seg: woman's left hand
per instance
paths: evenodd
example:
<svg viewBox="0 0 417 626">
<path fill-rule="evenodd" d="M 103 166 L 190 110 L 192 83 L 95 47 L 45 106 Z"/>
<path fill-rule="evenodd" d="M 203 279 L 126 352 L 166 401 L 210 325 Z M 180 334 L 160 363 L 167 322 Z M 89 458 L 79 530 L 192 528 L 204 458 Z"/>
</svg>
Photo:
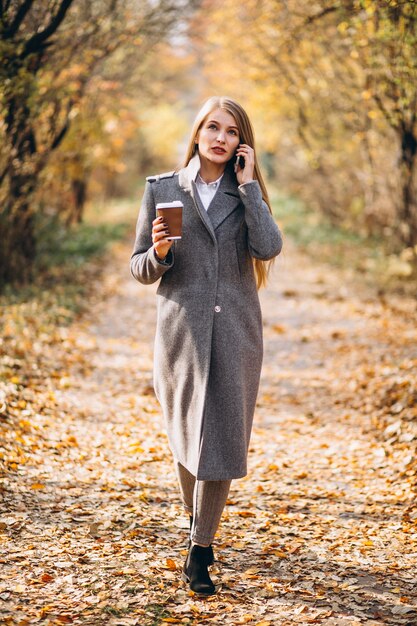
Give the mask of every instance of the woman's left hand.
<svg viewBox="0 0 417 626">
<path fill-rule="evenodd" d="M 254 175 L 255 157 L 253 148 L 246 144 L 239 144 L 235 154 L 236 158 L 239 156 L 243 157 L 245 162 L 244 167 L 236 166 L 235 171 L 238 183 L 240 185 L 254 180 L 253 173 Z"/>
</svg>

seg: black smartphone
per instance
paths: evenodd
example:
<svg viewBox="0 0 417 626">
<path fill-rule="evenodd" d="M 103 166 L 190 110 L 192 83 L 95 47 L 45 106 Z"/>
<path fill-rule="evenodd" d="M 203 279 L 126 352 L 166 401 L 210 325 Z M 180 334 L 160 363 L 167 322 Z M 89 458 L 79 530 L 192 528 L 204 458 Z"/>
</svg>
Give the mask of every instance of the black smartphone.
<svg viewBox="0 0 417 626">
<path fill-rule="evenodd" d="M 237 156 L 235 163 L 235 169 L 236 171 L 239 166 L 242 170 L 245 166 L 245 162 L 244 157 L 240 156 Z"/>
</svg>

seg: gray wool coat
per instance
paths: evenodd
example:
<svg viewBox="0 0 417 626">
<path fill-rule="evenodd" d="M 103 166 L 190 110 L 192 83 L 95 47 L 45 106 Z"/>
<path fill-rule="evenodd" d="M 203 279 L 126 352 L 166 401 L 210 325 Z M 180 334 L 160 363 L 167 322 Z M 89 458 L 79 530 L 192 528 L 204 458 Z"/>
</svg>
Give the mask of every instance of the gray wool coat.
<svg viewBox="0 0 417 626">
<path fill-rule="evenodd" d="M 131 273 L 140 283 L 149 284 L 161 279 L 157 290 L 157 325 L 154 352 L 154 389 L 162 408 L 173 455 L 187 470 L 200 480 L 226 480 L 244 477 L 247 472 L 247 455 L 260 376 L 263 350 L 261 313 L 252 261 L 252 257 L 267 260 L 279 254 L 282 246 L 281 234 L 263 199 L 257 180 L 239 186 L 232 168 L 227 168 L 208 210 L 203 208 L 194 181 L 201 164 L 196 154 L 186 168 L 179 171 L 148 178 L 137 223 L 136 238 L 131 259 Z M 164 262 L 158 261 L 152 247 L 151 233 L 156 203 L 181 200 L 184 206 L 182 240 L 175 241 Z"/>
</svg>

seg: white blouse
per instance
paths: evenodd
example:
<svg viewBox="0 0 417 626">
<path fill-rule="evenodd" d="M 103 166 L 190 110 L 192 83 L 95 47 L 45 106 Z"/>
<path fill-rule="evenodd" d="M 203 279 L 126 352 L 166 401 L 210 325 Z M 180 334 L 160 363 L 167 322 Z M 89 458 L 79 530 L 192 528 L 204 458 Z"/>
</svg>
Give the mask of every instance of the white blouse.
<svg viewBox="0 0 417 626">
<path fill-rule="evenodd" d="M 196 179 L 196 185 L 200 198 L 205 209 L 206 212 L 219 186 L 221 180 L 223 176 L 223 174 L 215 181 L 207 183 L 202 179 L 198 172 Z"/>
</svg>

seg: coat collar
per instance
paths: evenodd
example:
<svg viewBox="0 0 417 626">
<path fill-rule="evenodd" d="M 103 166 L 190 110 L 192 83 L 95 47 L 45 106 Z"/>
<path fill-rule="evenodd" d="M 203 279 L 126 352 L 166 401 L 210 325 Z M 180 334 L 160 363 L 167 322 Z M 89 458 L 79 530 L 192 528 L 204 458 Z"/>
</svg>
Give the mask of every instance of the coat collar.
<svg viewBox="0 0 417 626">
<path fill-rule="evenodd" d="M 236 178 L 232 170 L 227 167 L 221 181 L 216 193 L 209 207 L 208 211 L 205 210 L 200 200 L 196 187 L 195 180 L 200 168 L 200 160 L 197 152 L 192 158 L 187 166 L 179 171 L 179 183 L 182 188 L 190 192 L 200 217 L 214 239 L 215 239 L 215 230 L 227 217 L 231 213 L 236 209 L 240 202 Z"/>
</svg>

